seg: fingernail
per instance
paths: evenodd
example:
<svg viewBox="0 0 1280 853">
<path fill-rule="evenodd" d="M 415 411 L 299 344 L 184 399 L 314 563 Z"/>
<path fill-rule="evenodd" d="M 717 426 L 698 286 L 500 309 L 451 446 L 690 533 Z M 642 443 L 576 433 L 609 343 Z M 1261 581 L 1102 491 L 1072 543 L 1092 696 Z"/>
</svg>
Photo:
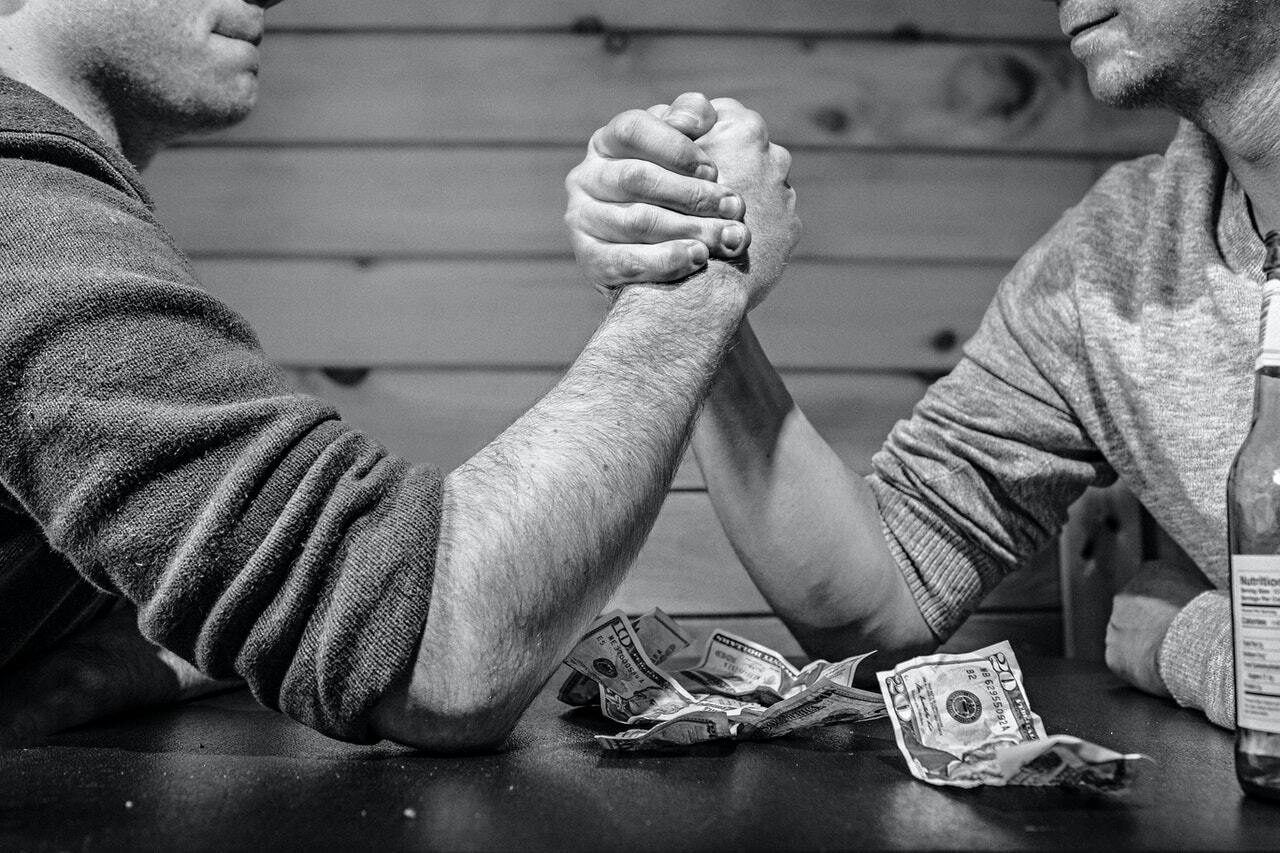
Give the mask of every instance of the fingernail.
<svg viewBox="0 0 1280 853">
<path fill-rule="evenodd" d="M 717 177 L 717 170 L 714 165 L 708 164 L 701 164 L 693 171 L 693 177 L 709 181 L 715 181 Z"/>
<path fill-rule="evenodd" d="M 731 219 L 739 219 L 743 212 L 743 204 L 741 199 L 737 195 L 725 196 L 719 203 L 718 208 L 718 213 L 722 218 Z"/>
<path fill-rule="evenodd" d="M 709 256 L 709 251 L 706 245 L 699 241 L 692 241 L 687 244 L 687 248 L 689 259 L 693 266 L 700 267 L 707 263 Z"/>
<path fill-rule="evenodd" d="M 721 233 L 721 243 L 726 250 L 730 251 L 734 251 L 741 247 L 745 241 L 746 237 L 746 230 L 742 225 L 734 224 L 723 229 Z"/>
<path fill-rule="evenodd" d="M 687 110 L 670 110 L 665 117 L 665 121 L 674 127 L 688 126 L 692 128 L 697 126 L 698 118 Z"/>
</svg>

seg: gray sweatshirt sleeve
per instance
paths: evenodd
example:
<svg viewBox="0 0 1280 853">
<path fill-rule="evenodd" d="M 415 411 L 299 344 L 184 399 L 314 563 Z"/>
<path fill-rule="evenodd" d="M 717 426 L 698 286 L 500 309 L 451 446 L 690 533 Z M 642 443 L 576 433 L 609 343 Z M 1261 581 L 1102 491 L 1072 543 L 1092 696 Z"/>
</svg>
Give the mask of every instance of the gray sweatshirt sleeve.
<svg viewBox="0 0 1280 853">
<path fill-rule="evenodd" d="M 0 240 L 6 247 L 0 266 L 0 472 L 5 486 L 40 527 L 49 543 L 93 585 L 136 602 L 143 633 L 216 677 L 242 676 L 260 701 L 336 738 L 367 740 L 367 711 L 410 664 L 420 641 L 430 598 L 441 502 L 441 476 L 434 469 L 411 466 L 344 424 L 331 406 L 294 392 L 263 355 L 245 322 L 198 287 L 189 266 L 141 203 L 77 173 L 53 165 L 31 164 L 0 169 L 0 201 L 6 201 Z"/>
<path fill-rule="evenodd" d="M 1080 373 L 1077 357 L 1079 328 L 1073 300 L 1071 258 L 1067 249 L 1074 215 L 1070 212 L 1020 262 L 1003 281 L 975 336 L 966 345 L 959 366 L 931 387 L 908 420 L 898 423 L 874 461 L 868 480 L 880 505 L 886 537 L 931 629 L 946 638 L 981 599 L 1008 571 L 1047 543 L 1062 528 L 1068 507 L 1088 486 L 1111 483 L 1115 476 L 1067 404 Z"/>
<path fill-rule="evenodd" d="M 1202 710 L 1210 721 L 1225 728 L 1235 728 L 1235 695 L 1230 603 L 1228 591 L 1211 590 L 1202 593 L 1187 604 L 1174 619 L 1161 645 L 1158 657 L 1159 672 L 1174 699 L 1182 706 Z"/>
</svg>

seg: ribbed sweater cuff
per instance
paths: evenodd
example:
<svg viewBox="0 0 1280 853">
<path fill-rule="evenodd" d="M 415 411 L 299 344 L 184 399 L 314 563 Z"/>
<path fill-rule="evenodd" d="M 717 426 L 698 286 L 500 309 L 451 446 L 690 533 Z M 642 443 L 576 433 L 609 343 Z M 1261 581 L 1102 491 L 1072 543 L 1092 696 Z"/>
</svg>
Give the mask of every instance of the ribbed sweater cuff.
<svg viewBox="0 0 1280 853">
<path fill-rule="evenodd" d="M 877 499 L 882 519 L 882 529 L 889 547 L 927 624 L 938 638 L 945 639 L 955 631 L 981 599 L 985 589 L 995 585 L 1001 574 L 973 545 L 912 501 L 876 477 L 867 479 Z"/>
<path fill-rule="evenodd" d="M 1230 603 L 1225 591 L 1211 590 L 1200 594 L 1189 602 L 1174 618 L 1161 645 L 1157 662 L 1160 675 L 1173 698 L 1182 706 L 1203 710 L 1210 721 L 1225 728 L 1234 728 L 1234 692 Z"/>
</svg>

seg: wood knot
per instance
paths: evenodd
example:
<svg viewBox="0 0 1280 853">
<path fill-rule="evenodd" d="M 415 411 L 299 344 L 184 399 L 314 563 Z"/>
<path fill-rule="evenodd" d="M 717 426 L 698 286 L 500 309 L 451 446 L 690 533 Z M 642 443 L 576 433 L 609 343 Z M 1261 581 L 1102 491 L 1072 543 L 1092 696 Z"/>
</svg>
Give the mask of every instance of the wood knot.
<svg viewBox="0 0 1280 853">
<path fill-rule="evenodd" d="M 629 47 L 632 39 L 628 33 L 619 31 L 610 31 L 605 34 L 604 41 L 604 48 L 606 53 L 612 55 L 618 55 L 624 53 Z"/>
<path fill-rule="evenodd" d="M 934 333 L 930 338 L 929 343 L 932 349 L 940 353 L 946 353 L 952 351 L 958 343 L 958 335 L 954 330 L 948 329 L 943 329 Z"/>
<path fill-rule="evenodd" d="M 849 114 L 844 110 L 836 107 L 828 106 L 816 109 L 812 116 L 813 121 L 817 127 L 829 133 L 836 134 L 845 133 L 851 124 Z"/>
<path fill-rule="evenodd" d="M 338 385 L 344 387 L 354 387 L 365 381 L 371 371 L 366 367 L 325 367 L 320 370 L 326 378 Z"/>
<path fill-rule="evenodd" d="M 578 35 L 595 35 L 604 33 L 606 29 L 605 25 L 602 19 L 596 16 L 590 15 L 577 17 L 570 25 L 570 33 Z"/>
<path fill-rule="evenodd" d="M 955 112 L 977 119 L 996 119 L 1007 122 L 1027 112 L 1035 102 L 1041 86 L 1040 73 L 1021 56 L 1008 53 L 970 54 L 959 60 L 949 76 L 945 97 L 948 108 Z"/>
</svg>

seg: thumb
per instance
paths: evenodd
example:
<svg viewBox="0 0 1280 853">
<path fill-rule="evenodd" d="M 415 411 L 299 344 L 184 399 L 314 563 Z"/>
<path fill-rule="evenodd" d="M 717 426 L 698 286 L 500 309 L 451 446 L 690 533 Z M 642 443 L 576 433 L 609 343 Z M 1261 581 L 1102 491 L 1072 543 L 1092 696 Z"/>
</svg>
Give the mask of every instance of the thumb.
<svg viewBox="0 0 1280 853">
<path fill-rule="evenodd" d="M 690 139 L 698 139 L 713 127 L 718 118 L 717 111 L 708 99 L 700 93 L 683 93 L 675 99 L 668 108 L 665 115 L 659 116 Z"/>
</svg>

